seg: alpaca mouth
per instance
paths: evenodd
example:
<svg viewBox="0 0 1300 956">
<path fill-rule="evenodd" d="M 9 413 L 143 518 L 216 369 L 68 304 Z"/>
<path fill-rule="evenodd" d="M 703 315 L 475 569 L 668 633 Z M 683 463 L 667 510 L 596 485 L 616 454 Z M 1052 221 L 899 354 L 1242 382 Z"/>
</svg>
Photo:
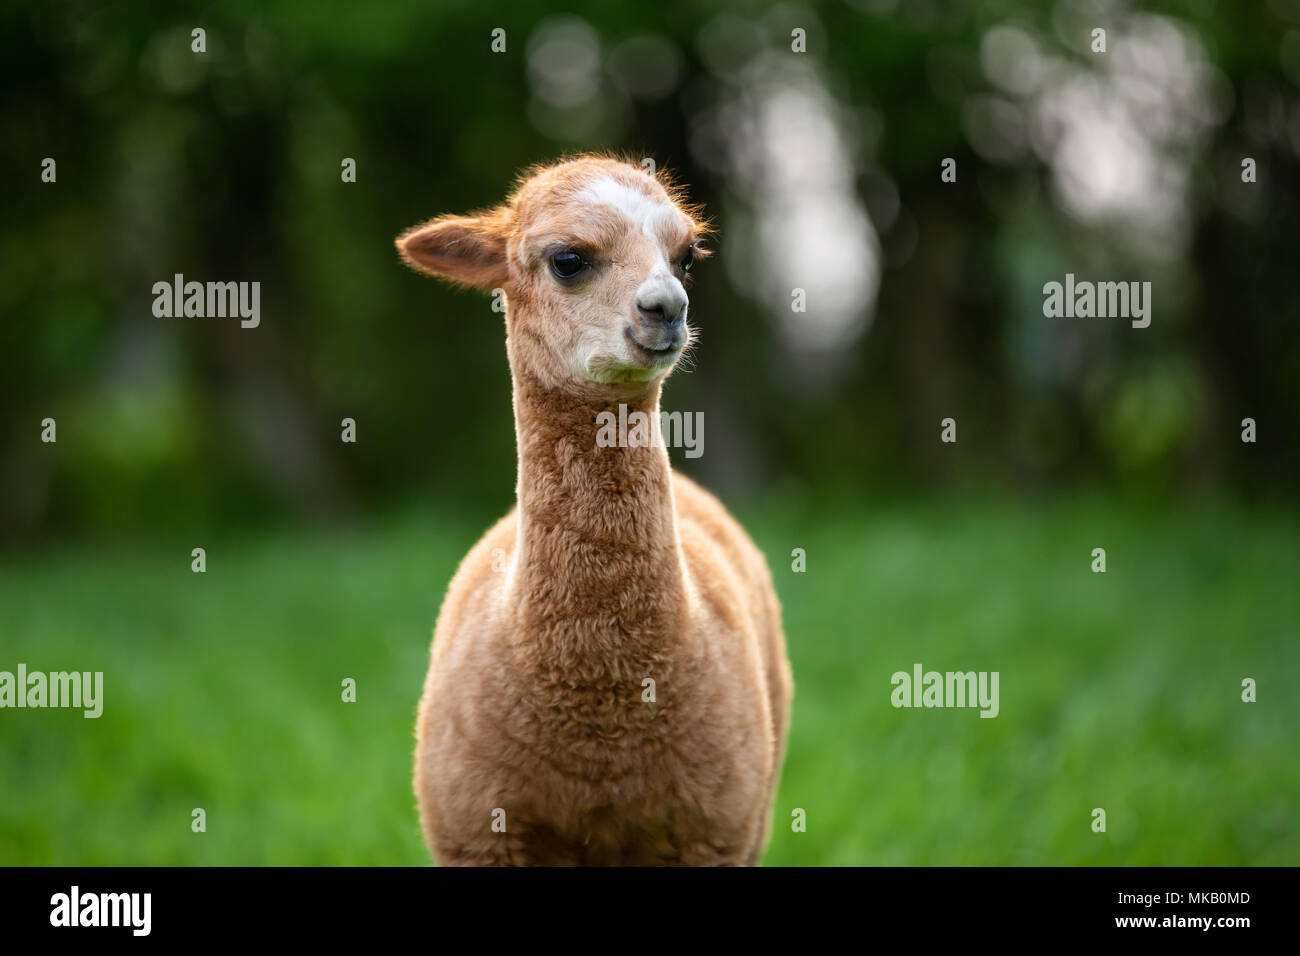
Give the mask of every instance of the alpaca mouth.
<svg viewBox="0 0 1300 956">
<path fill-rule="evenodd" d="M 666 340 L 661 346 L 657 347 L 642 342 L 629 330 L 625 330 L 625 335 L 629 342 L 633 345 L 635 354 L 646 364 L 655 365 L 661 365 L 671 363 L 681 351 L 685 343 L 686 337 L 682 332 L 672 333 L 666 336 Z"/>
</svg>

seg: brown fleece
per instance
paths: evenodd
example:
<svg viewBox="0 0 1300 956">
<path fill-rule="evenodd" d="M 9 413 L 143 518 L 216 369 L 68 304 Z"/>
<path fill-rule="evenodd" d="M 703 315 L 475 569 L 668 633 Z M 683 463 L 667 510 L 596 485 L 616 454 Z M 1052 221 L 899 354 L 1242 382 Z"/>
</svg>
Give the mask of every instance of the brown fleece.
<svg viewBox="0 0 1300 956">
<path fill-rule="evenodd" d="M 472 217 L 441 217 L 402 235 L 397 243 L 407 261 L 423 271 L 478 288 L 505 288 L 508 298 L 507 329 L 518 451 L 517 505 L 470 550 L 450 584 L 437 624 L 417 725 L 415 787 L 426 841 L 440 865 L 757 864 L 765 845 L 786 741 L 792 686 L 778 603 L 763 556 L 715 497 L 671 470 L 664 447 L 600 447 L 596 415 L 622 404 L 649 413 L 656 435 L 662 376 L 596 382 L 575 374 L 567 349 L 577 303 L 597 303 L 621 323 L 632 290 L 645 276 L 653 244 L 609 207 L 584 204 L 577 192 L 597 177 L 612 177 L 674 208 L 656 239 L 669 251 L 698 240 L 706 229 L 679 193 L 627 163 L 604 157 L 584 157 L 530 172 L 505 207 Z M 557 235 L 578 248 L 602 250 L 608 263 L 580 293 L 559 289 L 542 259 Z M 653 681 L 653 703 L 645 700 L 647 678 Z"/>
</svg>

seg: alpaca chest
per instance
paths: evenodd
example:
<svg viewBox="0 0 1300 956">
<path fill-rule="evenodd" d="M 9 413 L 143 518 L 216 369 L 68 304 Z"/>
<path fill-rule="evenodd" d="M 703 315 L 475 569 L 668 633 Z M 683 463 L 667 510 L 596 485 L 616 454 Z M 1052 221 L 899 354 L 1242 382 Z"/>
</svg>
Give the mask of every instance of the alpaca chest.
<svg viewBox="0 0 1300 956">
<path fill-rule="evenodd" d="M 621 855 L 646 862 L 671 860 L 687 846 L 723 848 L 748 833 L 765 803 L 771 771 L 771 741 L 762 702 L 720 701 L 701 691 L 660 694 L 624 707 L 585 706 L 547 715 L 536 726 L 529 759 L 503 769 L 512 779 L 503 789 L 518 795 L 519 824 L 532 839 L 563 844 L 577 857 Z"/>
<path fill-rule="evenodd" d="M 646 741 L 630 731 L 621 738 L 622 747 L 607 740 L 598 748 L 576 742 L 568 752 L 537 763 L 515 779 L 520 798 L 513 823 L 522 849 L 537 862 L 591 865 L 648 865 L 731 862 L 753 835 L 755 821 L 763 812 L 765 795 L 762 753 L 705 754 L 703 735 L 675 741 L 672 734 Z"/>
</svg>

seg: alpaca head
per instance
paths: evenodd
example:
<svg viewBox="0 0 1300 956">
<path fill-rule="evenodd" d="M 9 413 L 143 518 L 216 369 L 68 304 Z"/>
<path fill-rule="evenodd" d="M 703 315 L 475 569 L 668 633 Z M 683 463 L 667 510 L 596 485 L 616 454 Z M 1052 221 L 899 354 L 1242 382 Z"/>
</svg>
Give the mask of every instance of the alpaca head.
<svg viewBox="0 0 1300 956">
<path fill-rule="evenodd" d="M 699 245 L 708 228 L 675 189 L 624 160 L 587 156 L 528 171 L 504 205 L 484 212 L 442 216 L 404 232 L 396 241 L 403 258 L 417 270 L 482 290 L 505 289 L 512 361 L 547 386 L 644 387 L 668 374 L 690 342 L 686 280 L 693 263 L 708 253 Z"/>
</svg>

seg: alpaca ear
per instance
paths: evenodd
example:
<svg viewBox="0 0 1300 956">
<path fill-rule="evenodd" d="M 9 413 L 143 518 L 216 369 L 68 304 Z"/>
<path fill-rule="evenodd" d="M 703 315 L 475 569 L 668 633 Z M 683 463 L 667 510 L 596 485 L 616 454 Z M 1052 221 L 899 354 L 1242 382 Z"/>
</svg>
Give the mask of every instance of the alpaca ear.
<svg viewBox="0 0 1300 956">
<path fill-rule="evenodd" d="M 469 216 L 444 215 L 407 230 L 397 238 L 396 245 L 404 261 L 416 270 L 457 283 L 487 291 L 503 285 L 507 278 L 506 252 L 507 210 L 501 209 Z"/>
</svg>

